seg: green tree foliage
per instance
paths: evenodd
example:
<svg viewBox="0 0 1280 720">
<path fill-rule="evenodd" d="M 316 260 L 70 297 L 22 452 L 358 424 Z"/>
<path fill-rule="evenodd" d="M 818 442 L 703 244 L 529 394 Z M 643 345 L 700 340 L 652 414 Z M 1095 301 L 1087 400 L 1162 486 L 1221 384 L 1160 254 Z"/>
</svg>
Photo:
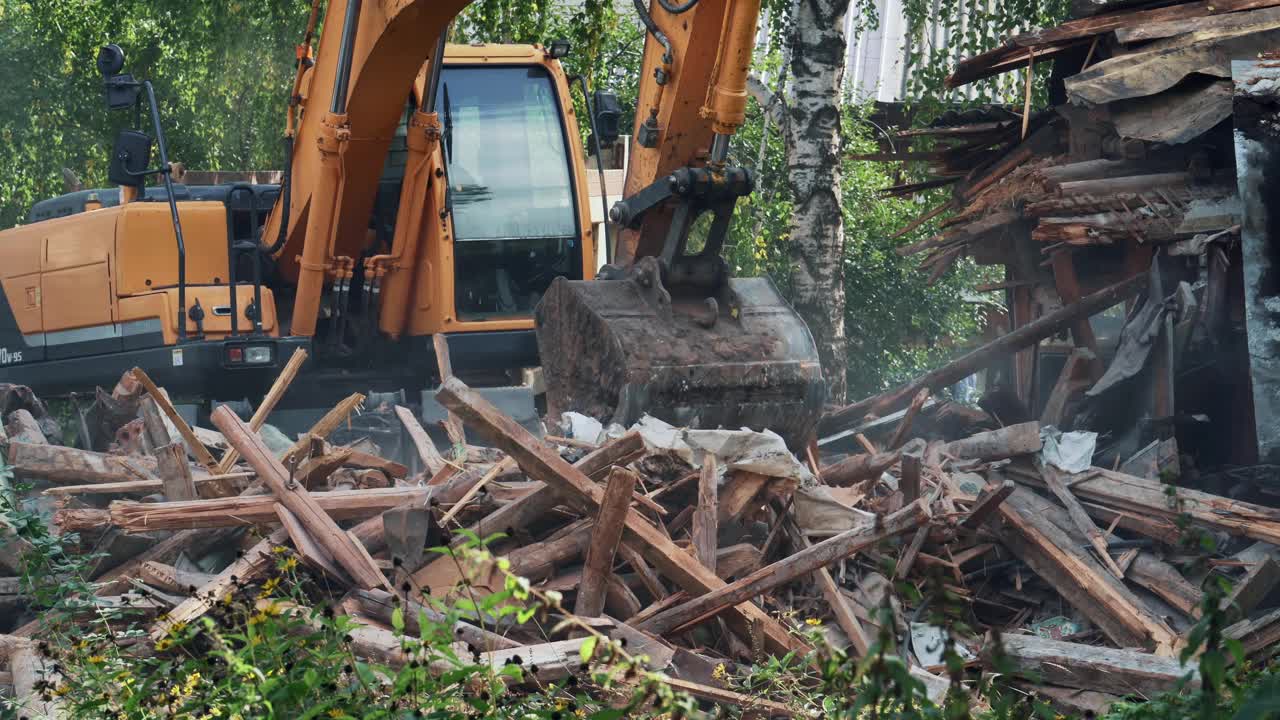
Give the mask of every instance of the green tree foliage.
<svg viewBox="0 0 1280 720">
<path fill-rule="evenodd" d="M 107 158 L 116 127 L 132 118 L 106 111 L 95 61 L 98 48 L 109 41 L 118 43 L 127 51 L 127 71 L 154 82 L 173 160 L 198 169 L 260 169 L 281 167 L 285 104 L 294 73 L 294 47 L 300 40 L 310 7 L 308 0 L 279 0 L 263 3 L 229 0 L 0 0 L 0 39 L 9 69 L 0 80 L 0 139 L 7 151 L 0 156 L 0 226 L 7 227 L 23 220 L 33 202 L 63 192 L 62 167 L 75 172 L 88 188 L 105 184 Z"/>
</svg>

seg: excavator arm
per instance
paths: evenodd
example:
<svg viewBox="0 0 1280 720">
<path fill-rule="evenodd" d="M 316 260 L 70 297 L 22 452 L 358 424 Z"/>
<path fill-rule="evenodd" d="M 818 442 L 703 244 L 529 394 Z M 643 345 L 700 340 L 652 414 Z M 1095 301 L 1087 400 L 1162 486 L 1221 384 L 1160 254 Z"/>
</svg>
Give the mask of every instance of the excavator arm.
<svg viewBox="0 0 1280 720">
<path fill-rule="evenodd" d="M 627 424 L 646 411 L 684 425 L 773 427 L 798 444 L 811 434 L 822 404 L 821 371 L 808 329 L 767 279 L 732 279 L 721 254 L 736 200 L 752 190 L 752 173 L 729 163 L 730 138 L 745 119 L 747 83 L 761 0 L 652 0 L 652 8 L 634 0 L 647 34 L 629 167 L 623 199 L 610 210 L 610 218 L 622 231 L 612 264 L 602 269 L 597 280 L 554 279 L 534 313 L 551 412 L 577 410 Z M 353 278 L 361 251 L 370 246 L 368 225 L 377 182 L 415 77 L 428 59 L 437 67 L 443 57 L 442 37 L 466 0 L 330 0 L 314 65 L 298 84 L 301 108 L 289 171 L 289 187 L 269 217 L 263 235 L 285 276 L 296 283 L 291 333 L 314 336 L 327 282 L 340 289 Z M 365 259 L 364 278 L 386 279 L 379 327 L 393 338 L 404 332 L 413 285 L 431 281 L 447 268 L 424 273 L 415 254 L 425 231 L 449 234 L 448 212 L 424 213 L 424 206 L 447 208 L 438 196 L 445 184 L 430 180 L 441 164 L 441 121 L 431 104 L 435 90 L 428 79 L 421 94 L 425 101 L 410 120 L 409 156 L 391 253 Z M 699 230 L 698 219 L 710 213 L 709 228 Z"/>
</svg>

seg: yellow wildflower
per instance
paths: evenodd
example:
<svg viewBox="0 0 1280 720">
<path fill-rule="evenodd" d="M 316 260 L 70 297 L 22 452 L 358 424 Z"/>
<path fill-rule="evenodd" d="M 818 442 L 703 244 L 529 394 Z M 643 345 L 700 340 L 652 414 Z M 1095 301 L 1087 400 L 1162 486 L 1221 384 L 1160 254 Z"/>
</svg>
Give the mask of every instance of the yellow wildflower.
<svg viewBox="0 0 1280 720">
<path fill-rule="evenodd" d="M 172 647 L 175 643 L 169 638 L 162 638 L 155 643 L 155 650 L 162 652 Z"/>
<path fill-rule="evenodd" d="M 265 612 L 259 611 L 248 619 L 248 624 L 252 626 L 260 624 L 266 621 L 268 617 Z"/>
<path fill-rule="evenodd" d="M 101 655 L 92 655 L 88 658 L 88 662 L 94 664 L 99 664 L 104 662 L 106 658 Z"/>
<path fill-rule="evenodd" d="M 327 711 L 327 715 L 332 718 L 342 718 L 345 714 L 341 709 L 334 708 Z"/>
<path fill-rule="evenodd" d="M 717 680 L 723 680 L 725 677 L 727 672 L 726 667 L 724 663 L 719 663 L 713 670 L 712 677 Z"/>
<path fill-rule="evenodd" d="M 805 621 L 806 624 L 810 626 L 818 626 L 822 625 L 822 620 L 817 618 L 807 618 Z"/>
<path fill-rule="evenodd" d="M 284 554 L 288 552 L 288 547 L 277 545 L 272 548 L 272 552 L 277 555 Z"/>
<path fill-rule="evenodd" d="M 61 684 L 54 690 L 54 694 L 60 697 L 64 696 L 70 692 L 70 686 L 66 684 Z"/>
<path fill-rule="evenodd" d="M 273 594 L 280 584 L 280 577 L 273 577 L 266 581 L 263 585 L 258 595 L 259 598 L 263 598 L 268 597 Z"/>
<path fill-rule="evenodd" d="M 295 569 L 297 565 L 297 561 L 296 557 L 290 556 L 284 560 L 281 566 L 282 570 L 289 571 Z"/>
</svg>

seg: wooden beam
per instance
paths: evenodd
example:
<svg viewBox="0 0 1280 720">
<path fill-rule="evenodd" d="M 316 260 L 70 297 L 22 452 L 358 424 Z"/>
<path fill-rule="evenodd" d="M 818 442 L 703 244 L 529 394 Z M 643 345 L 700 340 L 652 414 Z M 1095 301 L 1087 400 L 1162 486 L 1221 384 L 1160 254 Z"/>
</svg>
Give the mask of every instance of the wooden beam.
<svg viewBox="0 0 1280 720">
<path fill-rule="evenodd" d="M 164 491 L 164 485 L 160 479 L 152 480 L 133 480 L 118 482 L 57 486 L 44 489 L 43 494 L 54 496 L 89 495 L 126 495 L 130 494 L 145 495 Z M 225 481 L 245 480 L 254 476 L 253 472 L 239 472 L 218 476 L 206 475 L 192 478 L 198 491 L 202 490 L 202 486 Z M 206 496 L 201 492 L 201 497 Z"/>
<path fill-rule="evenodd" d="M 198 463 L 205 467 L 212 474 L 222 474 L 217 471 L 218 466 L 208 451 L 195 435 L 190 427 L 176 410 L 167 397 L 141 368 L 134 368 L 132 372 L 133 376 L 146 390 L 149 396 L 153 398 L 159 408 L 174 425 Z"/>
<path fill-rule="evenodd" d="M 436 395 L 437 399 L 514 458 L 531 478 L 541 481 L 593 511 L 598 510 L 605 491 L 579 470 L 565 462 L 559 455 L 456 378 L 450 378 Z M 635 510 L 629 510 L 625 521 L 627 533 L 658 570 L 692 594 L 706 593 L 722 588 L 725 584 L 714 572 L 694 560 Z M 753 632 L 763 634 L 765 644 L 771 652 L 787 652 L 806 646 L 782 626 L 753 604 L 744 603 L 730 611 L 729 618 L 736 632 L 746 638 Z"/>
<path fill-rule="evenodd" d="M 609 474 L 600 508 L 591 532 L 591 540 L 587 551 L 574 610 L 575 614 L 587 617 L 599 617 L 604 609 L 607 583 L 612 576 L 615 556 L 622 538 L 624 522 L 638 478 L 632 471 L 615 467 Z"/>
<path fill-rule="evenodd" d="M 1179 641 L 1177 634 L 1092 558 L 1076 549 L 1076 544 L 1067 533 L 1055 526 L 1037 506 L 1036 497 L 1024 488 L 1015 491 L 998 507 L 996 516 L 1002 521 L 993 528 L 1006 547 L 1056 590 L 1059 595 L 1093 621 L 1112 641 L 1121 646 L 1154 648 L 1163 653 L 1172 653 Z"/>
<path fill-rule="evenodd" d="M 147 584 L 164 591 L 190 595 L 213 580 L 215 576 L 211 574 L 181 570 L 169 564 L 153 561 L 146 561 L 139 566 L 138 578 Z"/>
<path fill-rule="evenodd" d="M 337 567 L 331 554 L 319 545 L 295 515 L 281 503 L 275 502 L 273 506 L 281 525 L 287 532 L 299 556 L 306 565 L 340 584 L 347 585 L 351 584 L 349 576 Z"/>
<path fill-rule="evenodd" d="M 982 654 L 987 669 L 1009 672 L 1010 668 L 1035 674 L 1046 684 L 1152 698 L 1176 688 L 1190 672 L 1192 685 L 1199 685 L 1198 672 L 1193 664 L 1184 666 L 1175 657 L 1161 657 L 1147 653 L 1044 639 L 1037 636 L 1004 634 L 998 644 L 989 641 Z"/>
<path fill-rule="evenodd" d="M 901 454 L 897 452 L 853 455 L 833 464 L 821 468 L 820 476 L 825 484 L 837 487 L 847 487 L 870 479 L 877 478 L 899 460 Z"/>
<path fill-rule="evenodd" d="M 716 552 L 718 548 L 718 519 L 717 515 L 718 483 L 717 463 L 714 456 L 708 453 L 704 459 L 704 463 L 699 474 L 697 502 L 692 520 L 692 529 L 691 533 L 694 555 L 705 567 L 714 568 L 716 564 Z"/>
<path fill-rule="evenodd" d="M 1016 484 L 1010 480 L 1004 480 L 1000 485 L 989 485 L 981 491 L 969 514 L 960 523 L 961 527 L 970 530 L 976 530 L 999 506 L 1016 488 Z"/>
<path fill-rule="evenodd" d="M 249 422 L 250 430 L 256 433 L 261 430 L 267 419 L 300 371 L 308 356 L 306 349 L 298 348 L 294 352 L 255 411 Z M 214 474 L 227 474 L 238 460 L 241 454 L 233 448 L 229 448 L 218 464 Z"/>
<path fill-rule="evenodd" d="M 957 459 L 968 459 L 986 461 L 1000 460 L 1039 452 L 1042 447 L 1039 422 L 1031 422 L 1006 426 L 995 430 L 979 433 L 967 438 L 947 443 L 943 449 L 943 453 Z"/>
<path fill-rule="evenodd" d="M 359 587 L 367 588 L 387 586 L 387 582 L 381 571 L 356 544 L 317 503 L 306 490 L 291 479 L 288 471 L 270 451 L 259 437 L 228 408 L 224 406 L 216 409 L 210 417 L 230 444 L 237 449 L 282 504 L 294 513 L 317 543 L 326 550 Z"/>
<path fill-rule="evenodd" d="M 389 625 L 395 609 L 401 608 L 406 632 L 417 636 L 420 632 L 418 614 L 424 614 L 431 622 L 442 623 L 452 622 L 454 636 L 457 642 L 468 643 L 485 652 L 523 647 L 521 643 L 460 620 L 452 621 L 445 615 L 412 599 L 394 595 L 381 590 L 352 589 L 346 599 L 354 602 L 362 614 Z"/>
<path fill-rule="evenodd" d="M 489 483 L 499 476 L 516 468 L 516 464 L 509 458 L 505 458 L 494 465 L 483 476 L 480 480 L 470 487 L 467 491 L 439 521 L 440 527 L 447 527 L 449 522 L 453 520 L 480 491 Z"/>
<path fill-rule="evenodd" d="M 1139 552 L 1132 563 L 1126 571 L 1126 579 L 1148 590 L 1176 609 L 1184 613 L 1193 619 L 1199 619 L 1202 615 L 1203 591 L 1188 581 L 1171 565 L 1147 552 Z"/>
<path fill-rule="evenodd" d="M 743 515 L 768 484 L 769 477 L 759 474 L 739 470 L 729 472 L 724 485 L 720 488 L 716 502 L 716 524 L 727 524 L 736 520 Z"/>
<path fill-rule="evenodd" d="M 1068 422 L 1072 419 L 1066 415 L 1068 406 L 1073 399 L 1083 395 L 1096 379 L 1092 377 L 1093 369 L 1097 359 L 1093 352 L 1086 348 L 1081 347 L 1075 349 L 1068 357 L 1046 402 L 1040 421 L 1043 426 L 1052 426 L 1065 430 Z"/>
<path fill-rule="evenodd" d="M 828 568 L 823 567 L 814 572 L 816 582 L 837 623 L 848 639 L 857 657 L 865 657 L 870 650 L 871 644 L 852 606 L 833 578 Z M 797 527 L 792 519 L 788 517 L 785 521 L 789 537 L 798 549 L 805 550 L 812 546 L 807 536 Z M 927 532 L 927 528 L 919 528 L 916 533 Z"/>
<path fill-rule="evenodd" d="M 19 477 L 27 477 L 62 484 L 85 484 L 110 483 L 154 479 L 157 468 L 154 458 L 137 456 L 125 457 L 49 444 L 34 444 L 16 441 L 11 441 L 8 452 L 8 463 Z"/>
<path fill-rule="evenodd" d="M 707 592 L 681 605 L 654 616 L 638 627 L 656 634 L 679 633 L 715 617 L 729 608 L 850 556 L 889 537 L 915 529 L 929 520 L 931 516 L 925 501 L 918 501 L 894 514 L 834 536 L 763 568 L 726 586 Z"/>
<path fill-rule="evenodd" d="M 857 424 L 870 412 L 881 414 L 892 411 L 923 388 L 935 389 L 948 387 L 965 378 L 1006 354 L 1031 345 L 1055 334 L 1068 327 L 1079 318 L 1092 316 L 1136 294 L 1146 287 L 1147 275 L 1142 273 L 1088 295 L 1078 303 L 1047 314 L 964 355 L 896 389 L 854 403 L 823 417 L 819 434 L 826 436 Z"/>
<path fill-rule="evenodd" d="M 1065 507 L 1072 521 L 1085 536 L 1105 566 L 1118 578 L 1123 579 L 1125 574 L 1110 556 L 1106 538 L 1093 522 L 1083 507 L 1063 481 L 1060 472 L 1051 465 L 1045 464 L 1041 469 L 1042 476 L 1049 489 Z"/>
</svg>

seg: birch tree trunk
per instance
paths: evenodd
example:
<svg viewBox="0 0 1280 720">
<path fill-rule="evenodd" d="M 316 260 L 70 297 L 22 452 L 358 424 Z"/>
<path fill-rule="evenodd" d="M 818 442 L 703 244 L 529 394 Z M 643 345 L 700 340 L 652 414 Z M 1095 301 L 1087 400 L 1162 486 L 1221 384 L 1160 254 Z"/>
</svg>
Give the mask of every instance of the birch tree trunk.
<svg viewBox="0 0 1280 720">
<path fill-rule="evenodd" d="M 787 105 L 789 118 L 785 126 L 789 184 L 794 204 L 790 228 L 792 303 L 812 332 L 818 348 L 829 393 L 827 402 L 844 404 L 846 393 L 846 336 L 844 324 L 845 299 L 843 277 L 844 237 L 841 204 L 840 150 L 841 146 L 840 93 L 843 78 L 845 49 L 844 20 L 850 0 L 799 0 L 794 10 L 791 53 L 791 82 Z"/>
</svg>

